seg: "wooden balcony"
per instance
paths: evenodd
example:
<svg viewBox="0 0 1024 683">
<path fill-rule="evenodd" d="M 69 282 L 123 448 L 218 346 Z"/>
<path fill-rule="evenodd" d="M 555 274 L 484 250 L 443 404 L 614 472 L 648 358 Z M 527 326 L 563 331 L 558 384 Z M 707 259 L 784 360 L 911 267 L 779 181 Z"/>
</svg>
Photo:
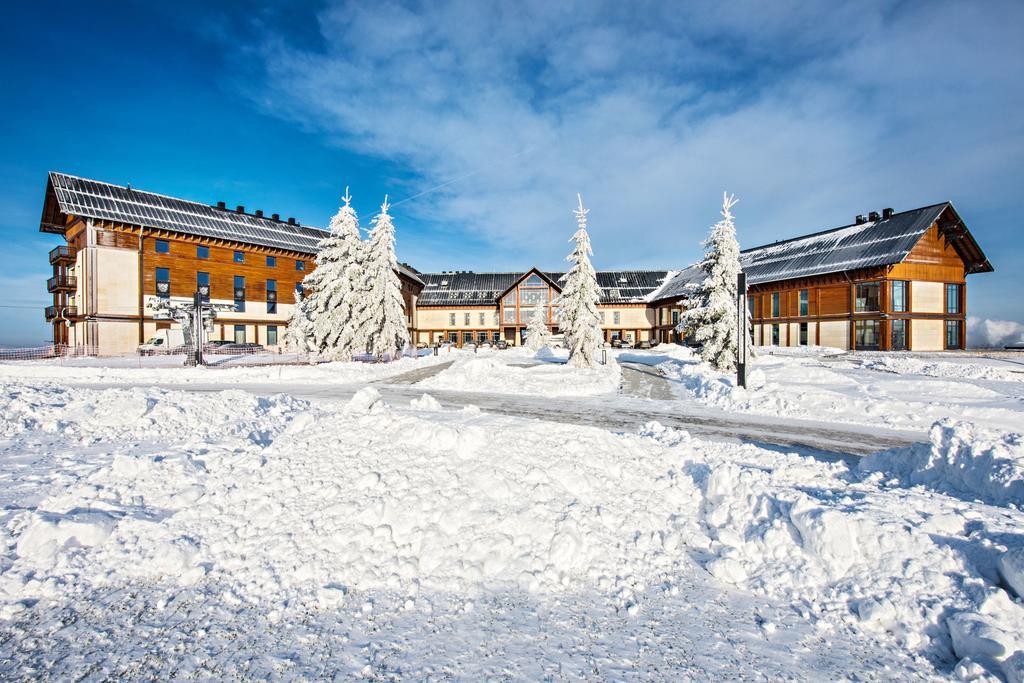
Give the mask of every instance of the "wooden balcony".
<svg viewBox="0 0 1024 683">
<path fill-rule="evenodd" d="M 77 277 L 71 275 L 61 274 L 47 279 L 47 286 L 48 292 L 53 293 L 61 291 L 74 291 L 77 286 Z"/>
<path fill-rule="evenodd" d="M 62 319 L 68 319 L 77 317 L 77 307 L 73 305 L 67 306 L 47 306 L 45 309 L 45 317 L 48 322 L 55 320 L 59 317 Z"/>
<path fill-rule="evenodd" d="M 76 249 L 68 245 L 61 245 L 56 247 L 49 252 L 49 260 L 52 266 L 63 263 L 74 263 L 76 256 Z"/>
</svg>

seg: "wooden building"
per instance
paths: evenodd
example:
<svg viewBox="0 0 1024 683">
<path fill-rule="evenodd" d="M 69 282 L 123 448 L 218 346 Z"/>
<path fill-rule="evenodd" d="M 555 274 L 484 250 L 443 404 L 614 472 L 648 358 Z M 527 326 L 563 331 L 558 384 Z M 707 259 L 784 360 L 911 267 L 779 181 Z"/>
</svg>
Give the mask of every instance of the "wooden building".
<svg viewBox="0 0 1024 683">
<path fill-rule="evenodd" d="M 898 350 L 935 351 L 965 348 L 966 275 L 994 270 L 950 202 L 897 213 L 890 209 L 856 218 L 853 224 L 742 251 L 741 264 L 748 279 L 748 301 L 755 345 L 797 346 L 818 345 L 859 350 Z M 701 278 L 698 269 L 691 268 L 676 274 L 651 303 L 659 311 L 676 307 L 683 288 Z"/>
<path fill-rule="evenodd" d="M 40 231 L 62 236 L 66 241 L 49 252 L 54 275 L 46 283 L 54 301 L 45 311 L 46 319 L 52 322 L 54 343 L 93 348 L 102 354 L 131 352 L 161 329 L 177 325 L 157 318 L 147 304 L 150 297 L 190 300 L 200 286 L 209 285 L 211 302 L 230 305 L 235 310 L 217 315 L 213 338 L 259 343 L 272 348 L 283 345 L 285 327 L 302 280 L 313 268 L 317 243 L 326 235 L 324 230 L 258 211 L 248 212 L 241 205 L 231 210 L 222 203 L 212 206 L 58 173 L 50 173 L 45 195 Z M 423 284 L 413 269 L 401 265 L 399 273 L 411 327 L 416 295 Z"/>
<path fill-rule="evenodd" d="M 171 322 L 156 318 L 146 302 L 152 297 L 189 300 L 200 286 L 209 286 L 211 300 L 234 308 L 217 316 L 214 338 L 279 346 L 302 279 L 315 267 L 313 256 L 325 230 L 242 207 L 212 206 L 53 172 L 49 175 L 40 229 L 66 240 L 49 253 L 54 275 L 46 282 L 54 303 L 45 310 L 55 343 L 95 348 L 101 353 L 128 353 Z M 850 349 L 938 351 L 965 347 L 966 275 L 993 269 L 952 205 L 948 202 L 899 213 L 889 210 L 858 217 L 853 224 L 742 251 L 741 264 L 748 277 L 755 345 L 822 345 Z M 551 330 L 557 332 L 553 303 L 560 293 L 560 273 L 538 270 L 485 273 L 462 271 L 422 273 L 402 263 L 399 271 L 411 339 L 417 343 L 505 341 L 517 346 L 538 304 Z M 698 267 L 677 270 L 598 271 L 601 323 L 606 341 L 682 342 L 677 327 L 685 291 L 704 277 Z"/>
</svg>

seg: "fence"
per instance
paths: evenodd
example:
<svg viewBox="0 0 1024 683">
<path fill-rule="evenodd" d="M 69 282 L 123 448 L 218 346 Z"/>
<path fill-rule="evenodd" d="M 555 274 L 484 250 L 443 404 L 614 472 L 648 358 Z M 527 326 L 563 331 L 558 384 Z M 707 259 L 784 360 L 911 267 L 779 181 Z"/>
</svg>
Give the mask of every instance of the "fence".
<svg viewBox="0 0 1024 683">
<path fill-rule="evenodd" d="M 0 349 L 0 362 L 54 360 L 61 364 L 76 365 L 80 364 L 127 367 L 175 367 L 195 364 L 195 350 L 185 346 L 163 349 L 147 349 L 144 355 L 136 351 L 112 354 L 106 353 L 101 355 L 95 346 L 73 346 L 52 344 L 33 348 Z M 219 348 L 215 345 L 207 345 L 203 352 L 204 365 L 211 367 L 229 367 L 289 364 L 315 364 L 323 361 L 317 354 L 288 352 L 281 349 L 271 350 L 261 347 Z"/>
</svg>

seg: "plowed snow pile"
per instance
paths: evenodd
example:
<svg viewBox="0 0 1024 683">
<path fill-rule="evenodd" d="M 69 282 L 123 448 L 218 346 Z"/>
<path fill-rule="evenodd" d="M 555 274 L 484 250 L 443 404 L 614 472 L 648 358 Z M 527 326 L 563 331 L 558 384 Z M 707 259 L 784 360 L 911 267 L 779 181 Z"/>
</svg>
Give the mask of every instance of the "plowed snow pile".
<svg viewBox="0 0 1024 683">
<path fill-rule="evenodd" d="M 352 675 L 425 678 L 437 675 L 621 678 L 642 670 L 662 678 L 753 672 L 722 652 L 756 654 L 754 669 L 772 677 L 856 677 L 874 665 L 877 675 L 995 672 L 1015 680 L 1024 661 L 1024 607 L 1015 592 L 1021 590 L 1024 516 L 1010 486 L 994 507 L 944 494 L 927 481 L 853 472 L 845 465 L 743 445 L 705 442 L 651 422 L 635 435 L 441 409 L 428 396 L 407 407 L 386 406 L 372 388 L 360 391 L 348 404 L 315 406 L 284 397 L 257 399 L 237 391 L 206 395 L 146 390 L 68 390 L 9 385 L 0 396 L 5 511 L 0 529 L 0 654 L 9 675 L 81 676 L 99 670 L 122 675 Z M 728 585 L 746 593 L 743 622 L 753 635 L 716 641 L 714 634 L 736 626 L 707 623 L 681 635 L 678 629 L 702 615 L 724 615 Z M 253 613 L 280 626 L 277 646 L 256 639 Z M 172 623 L 193 640 L 145 637 L 154 623 Z M 462 657 L 456 666 L 412 644 L 421 641 Z M 135 647 L 143 649 L 133 670 L 110 657 Z M 851 663 L 822 656 L 826 640 L 851 656 Z M 989 462 L 978 454 L 952 460 L 961 470 Z M 203 646 L 233 624 L 250 624 L 247 630 Z M 713 662 L 693 659 L 695 651 L 717 651 Z M 946 425 L 978 440 L 997 438 Z M 634 621 L 646 635 L 625 635 Z"/>
</svg>

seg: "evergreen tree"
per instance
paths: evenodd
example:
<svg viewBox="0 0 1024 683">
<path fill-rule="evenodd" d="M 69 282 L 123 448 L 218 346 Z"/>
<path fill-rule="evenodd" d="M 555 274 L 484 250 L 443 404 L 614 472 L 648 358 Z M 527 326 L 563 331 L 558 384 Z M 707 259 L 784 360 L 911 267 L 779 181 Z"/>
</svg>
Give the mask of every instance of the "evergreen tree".
<svg viewBox="0 0 1024 683">
<path fill-rule="evenodd" d="M 535 352 L 548 345 L 551 334 L 546 323 L 546 307 L 542 304 L 538 303 L 535 307 L 530 321 L 527 327 L 526 334 L 525 344 L 528 349 Z"/>
<path fill-rule="evenodd" d="M 677 330 L 683 333 L 692 332 L 696 341 L 702 345 L 701 358 L 722 372 L 735 371 L 737 349 L 737 277 L 741 269 L 739 259 L 740 251 L 731 209 L 737 201 L 734 196 L 723 193 L 722 219 L 711 228 L 708 238 L 702 243 L 705 248 L 705 254 L 700 266 L 706 275 L 704 279 L 684 301 L 685 308 Z"/>
<path fill-rule="evenodd" d="M 285 331 L 285 347 L 290 351 L 296 353 L 307 353 L 314 350 L 312 327 L 312 322 L 308 315 L 306 302 L 301 289 L 297 289 L 295 293 L 296 300 L 289 318 L 287 327 Z"/>
<path fill-rule="evenodd" d="M 364 245 L 360 237 L 357 214 L 349 203 L 351 199 L 347 187 L 342 206 L 330 222 L 329 235 L 319 242 L 316 258 L 317 268 L 302 281 L 310 291 L 306 308 L 312 323 L 312 334 L 314 347 L 332 360 L 351 360 L 358 332 L 353 315 L 358 294 L 357 290 L 362 278 Z"/>
<path fill-rule="evenodd" d="M 408 332 L 400 281 L 397 271 L 394 228 L 391 217 L 388 213 L 389 206 L 385 197 L 380 214 L 374 219 L 365 260 L 361 290 L 357 299 L 359 307 L 355 317 L 361 340 L 361 348 L 381 360 L 385 358 L 395 359 L 400 356 L 409 342 Z"/>
<path fill-rule="evenodd" d="M 578 229 L 571 239 L 575 242 L 574 251 L 567 258 L 573 265 L 559 280 L 565 283 L 558 301 L 558 314 L 559 326 L 564 335 L 566 345 L 569 350 L 569 365 L 580 368 L 592 368 L 597 365 L 596 352 L 602 338 L 598 308 L 600 292 L 595 272 L 590 262 L 592 251 L 588 233 L 586 215 L 590 211 L 583 207 L 582 198 L 578 194 L 579 206 L 575 211 L 578 224 Z"/>
</svg>

